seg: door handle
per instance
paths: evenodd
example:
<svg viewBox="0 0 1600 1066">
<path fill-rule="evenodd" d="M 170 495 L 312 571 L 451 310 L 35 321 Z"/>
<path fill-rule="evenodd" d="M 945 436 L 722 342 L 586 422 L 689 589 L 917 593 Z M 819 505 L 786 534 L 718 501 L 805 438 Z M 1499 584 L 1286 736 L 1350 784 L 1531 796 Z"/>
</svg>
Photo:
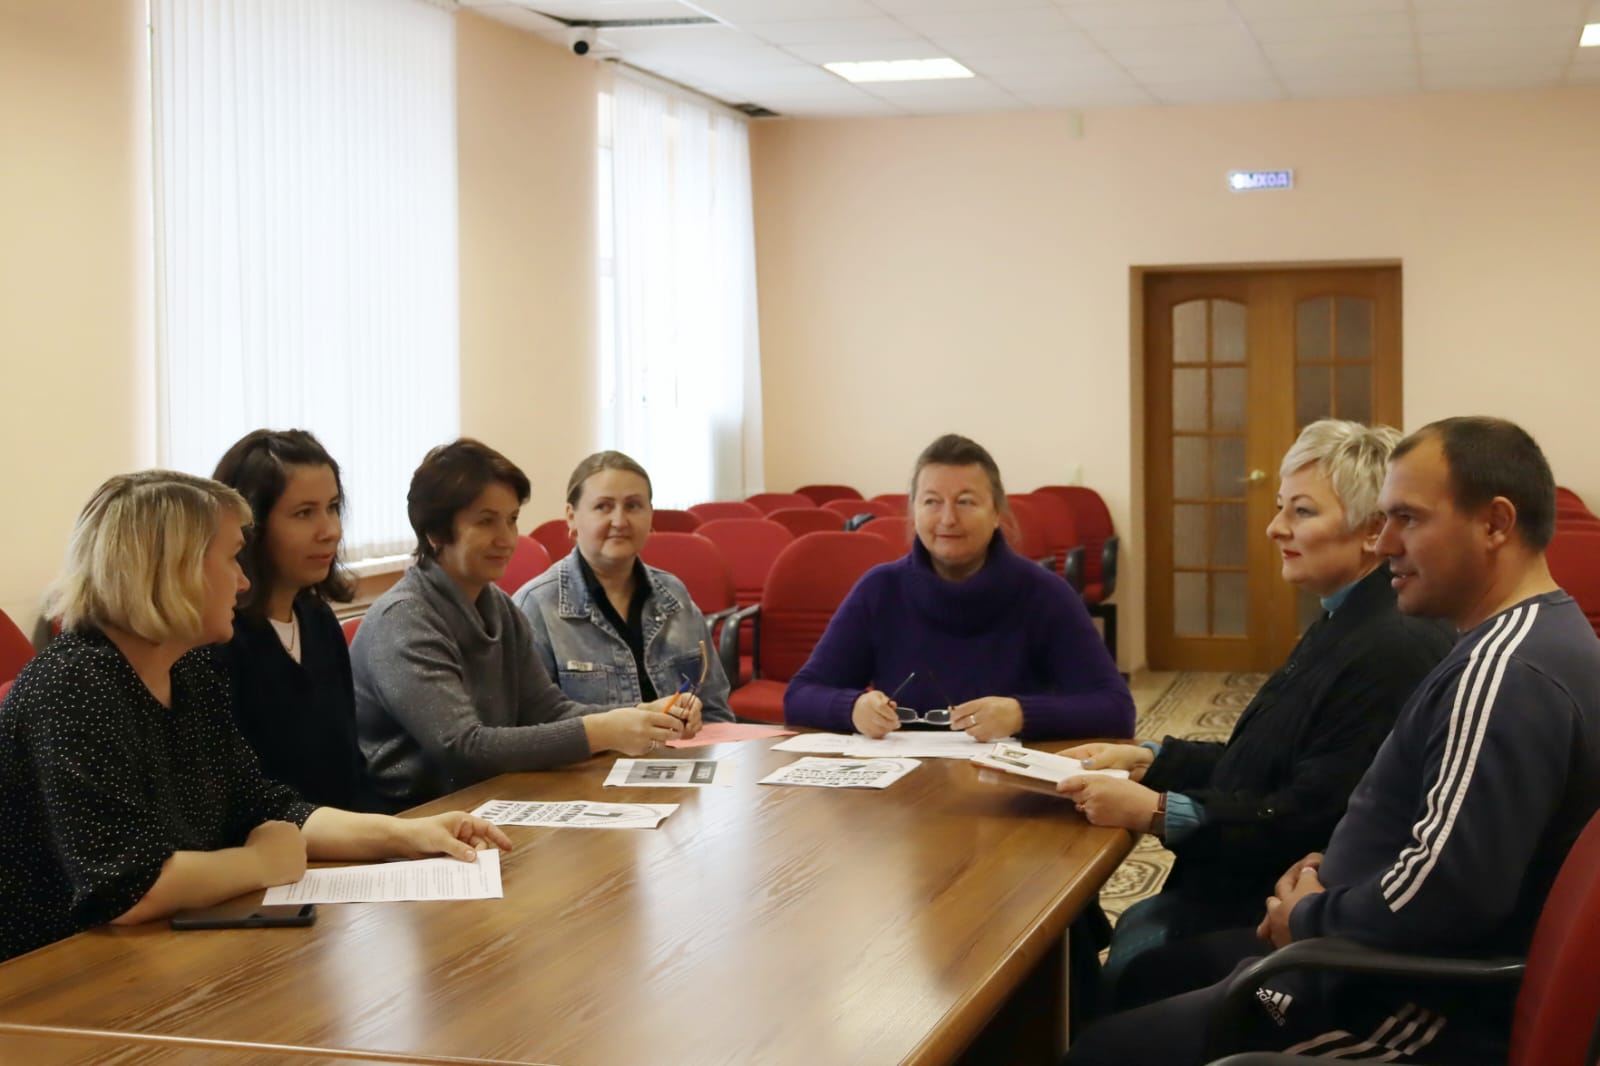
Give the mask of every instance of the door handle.
<svg viewBox="0 0 1600 1066">
<path fill-rule="evenodd" d="M 1253 484 L 1262 482 L 1267 480 L 1268 475 L 1264 470 L 1258 469 L 1252 469 L 1247 476 L 1241 479 L 1242 482 Z"/>
</svg>

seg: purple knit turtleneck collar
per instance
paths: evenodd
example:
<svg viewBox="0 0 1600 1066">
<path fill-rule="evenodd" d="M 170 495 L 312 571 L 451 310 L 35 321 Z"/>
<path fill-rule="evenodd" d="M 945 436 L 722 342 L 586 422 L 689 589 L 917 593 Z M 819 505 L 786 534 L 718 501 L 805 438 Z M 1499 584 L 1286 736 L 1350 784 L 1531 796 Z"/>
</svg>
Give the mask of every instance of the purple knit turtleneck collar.
<svg viewBox="0 0 1600 1066">
<path fill-rule="evenodd" d="M 932 625 L 949 632 L 971 632 L 988 628 L 996 616 L 1019 606 L 1021 567 L 1030 565 L 1012 552 L 1000 532 L 996 531 L 990 541 L 984 566 L 962 582 L 946 580 L 935 571 L 929 554 L 919 539 L 915 539 L 906 563 L 908 571 L 907 594 L 914 608 Z"/>
</svg>

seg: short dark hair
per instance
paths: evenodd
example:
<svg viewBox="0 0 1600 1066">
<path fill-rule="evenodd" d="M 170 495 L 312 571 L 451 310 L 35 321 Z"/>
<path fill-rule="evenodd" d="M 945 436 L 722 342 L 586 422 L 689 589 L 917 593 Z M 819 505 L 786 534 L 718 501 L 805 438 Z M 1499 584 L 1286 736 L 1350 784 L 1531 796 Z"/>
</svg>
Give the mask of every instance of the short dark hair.
<svg viewBox="0 0 1600 1066">
<path fill-rule="evenodd" d="M 414 555 L 417 560 L 436 557 L 435 540 L 440 546 L 454 541 L 454 515 L 468 506 L 492 483 L 500 483 L 512 490 L 521 505 L 528 500 L 531 490 L 530 481 L 521 469 L 500 453 L 475 439 L 462 438 L 431 449 L 413 474 L 407 497 L 408 518 L 417 538 Z"/>
<path fill-rule="evenodd" d="M 1516 512 L 1516 527 L 1525 544 L 1540 552 L 1549 544 L 1555 529 L 1555 483 L 1551 469 L 1539 445 L 1523 428 L 1507 420 L 1488 416 L 1462 416 L 1435 421 L 1410 434 L 1396 446 L 1390 461 L 1397 460 L 1427 440 L 1437 440 L 1447 461 L 1452 499 L 1458 510 L 1466 511 L 1478 509 L 1500 496 L 1511 502 Z"/>
<path fill-rule="evenodd" d="M 955 433 L 946 433 L 930 443 L 920 454 L 915 463 L 910 483 L 910 495 L 915 496 L 917 480 L 923 468 L 929 465 L 967 466 L 976 465 L 982 468 L 990 484 L 995 509 L 1002 514 L 1010 513 L 998 465 L 988 451 L 981 445 L 971 439 Z"/>
<path fill-rule="evenodd" d="M 239 560 L 251 586 L 239 601 L 239 610 L 260 616 L 276 575 L 265 547 L 265 532 L 270 513 L 285 491 L 292 466 L 326 466 L 332 471 L 342 508 L 345 499 L 339 465 L 311 432 L 297 429 L 281 431 L 262 429 L 250 432 L 228 449 L 215 468 L 212 478 L 238 491 L 249 504 L 255 518 Z M 326 579 L 300 593 L 319 601 L 351 602 L 357 585 L 336 549 L 335 559 Z"/>
<path fill-rule="evenodd" d="M 605 470 L 618 470 L 635 474 L 645 481 L 647 488 L 647 496 L 653 499 L 653 488 L 650 477 L 642 465 L 624 453 L 612 449 L 592 454 L 580 462 L 574 470 L 568 481 L 566 503 L 575 509 L 581 497 L 583 485 L 590 477 Z"/>
</svg>

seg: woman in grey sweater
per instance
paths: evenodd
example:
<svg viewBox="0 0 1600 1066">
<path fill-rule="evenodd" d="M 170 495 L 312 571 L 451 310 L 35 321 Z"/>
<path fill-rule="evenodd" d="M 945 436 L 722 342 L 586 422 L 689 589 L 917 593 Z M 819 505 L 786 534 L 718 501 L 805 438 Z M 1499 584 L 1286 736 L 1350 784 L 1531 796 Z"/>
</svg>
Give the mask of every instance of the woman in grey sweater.
<svg viewBox="0 0 1600 1066">
<path fill-rule="evenodd" d="M 569 701 L 538 662 L 528 621 L 496 585 L 517 545 L 517 516 L 531 489 L 526 475 L 502 455 L 475 440 L 463 439 L 431 450 L 413 476 L 408 496 L 408 516 L 417 535 L 416 564 L 367 612 L 351 648 L 358 732 L 375 788 L 385 804 L 395 809 L 413 806 L 499 773 L 552 768 L 607 750 L 638 756 L 675 737 L 694 735 L 700 728 L 699 700 L 668 696 L 648 704 L 610 709 Z"/>
</svg>

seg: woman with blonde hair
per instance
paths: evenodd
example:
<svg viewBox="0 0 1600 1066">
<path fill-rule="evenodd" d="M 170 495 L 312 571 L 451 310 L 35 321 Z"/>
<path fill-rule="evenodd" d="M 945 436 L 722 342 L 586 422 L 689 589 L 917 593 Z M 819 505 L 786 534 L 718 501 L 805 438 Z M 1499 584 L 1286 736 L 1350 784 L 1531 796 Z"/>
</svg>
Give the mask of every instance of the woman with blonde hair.
<svg viewBox="0 0 1600 1066">
<path fill-rule="evenodd" d="M 1282 869 L 1326 844 L 1347 800 L 1412 690 L 1447 653 L 1455 638 L 1445 624 L 1401 615 L 1388 568 L 1375 549 L 1384 518 L 1377 505 L 1388 459 L 1400 436 L 1393 428 L 1328 419 L 1308 424 L 1282 460 L 1276 511 L 1265 532 L 1280 552 L 1282 579 L 1320 596 L 1323 612 L 1242 713 L 1226 744 L 1166 737 L 1160 744 L 1086 744 L 1064 751 L 1091 768 L 1125 768 L 1129 780 L 1085 775 L 1060 785 L 1091 823 L 1152 833 L 1177 855 L 1162 892 L 1129 908 L 1116 925 L 1105 974 L 1107 996 L 1119 1010 L 1213 981 L 1204 934 L 1254 924 Z M 1237 955 L 1223 950 L 1218 964 Z"/>
<path fill-rule="evenodd" d="M 309 859 L 370 859 L 443 853 L 471 862 L 477 845 L 511 846 L 498 827 L 461 812 L 407 820 L 306 804 L 290 787 L 267 779 L 232 719 L 230 682 L 207 646 L 231 639 L 235 599 L 249 584 L 238 562 L 251 512 L 239 493 L 207 479 L 165 470 L 111 477 L 81 512 L 70 539 L 65 572 L 49 596 L 49 610 L 62 621 L 63 633 L 26 666 L 0 707 L 0 808 L 7 812 L 7 830 L 0 838 L 0 959 L 13 956 L 100 923 L 136 924 L 300 878 Z"/>
</svg>

